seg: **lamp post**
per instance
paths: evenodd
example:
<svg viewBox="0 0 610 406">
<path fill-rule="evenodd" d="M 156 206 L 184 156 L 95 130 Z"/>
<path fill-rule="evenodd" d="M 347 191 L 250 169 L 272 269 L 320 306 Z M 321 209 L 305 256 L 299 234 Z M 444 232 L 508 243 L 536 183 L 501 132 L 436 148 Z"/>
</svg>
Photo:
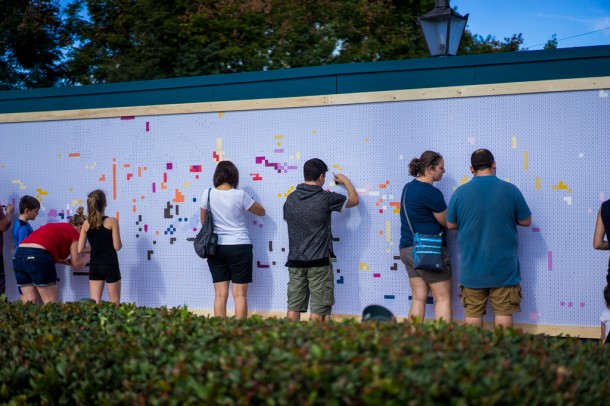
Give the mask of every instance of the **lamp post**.
<svg viewBox="0 0 610 406">
<path fill-rule="evenodd" d="M 464 16 L 460 15 L 449 7 L 449 0 L 436 0 L 436 4 L 434 9 L 418 19 L 427 42 L 432 57 L 441 56 L 456 55 L 468 18 L 468 13 Z"/>
</svg>

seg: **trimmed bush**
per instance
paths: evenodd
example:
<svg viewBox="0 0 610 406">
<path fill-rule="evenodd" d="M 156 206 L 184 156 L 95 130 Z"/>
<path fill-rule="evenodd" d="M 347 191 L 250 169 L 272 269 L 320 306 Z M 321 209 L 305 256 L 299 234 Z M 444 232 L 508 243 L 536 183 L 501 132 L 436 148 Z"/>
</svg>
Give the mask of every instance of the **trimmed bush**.
<svg viewBox="0 0 610 406">
<path fill-rule="evenodd" d="M 0 303 L 0 404 L 79 404 L 94 405 L 147 404 L 325 404 L 526 404 L 605 404 L 610 397 L 610 349 L 576 339 L 537 336 L 500 329 L 494 332 L 445 323 L 414 325 L 407 323 L 357 323 L 353 321 L 327 324 L 299 323 L 255 317 L 243 321 L 195 316 L 185 308 L 141 308 L 130 305 L 113 306 L 82 303 L 43 306 Z"/>
</svg>

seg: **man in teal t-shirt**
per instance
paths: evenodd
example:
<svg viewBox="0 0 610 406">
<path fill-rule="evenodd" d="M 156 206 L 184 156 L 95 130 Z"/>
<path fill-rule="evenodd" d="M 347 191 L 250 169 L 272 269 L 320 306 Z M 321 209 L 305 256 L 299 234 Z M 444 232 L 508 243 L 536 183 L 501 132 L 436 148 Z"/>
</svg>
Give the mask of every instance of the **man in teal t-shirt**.
<svg viewBox="0 0 610 406">
<path fill-rule="evenodd" d="M 488 300 L 494 313 L 496 326 L 512 327 L 514 313 L 520 312 L 521 294 L 521 279 L 518 255 L 518 238 L 516 226 L 529 226 L 531 222 L 531 212 L 523 196 L 517 187 L 496 177 L 496 164 L 492 153 L 484 148 L 474 151 L 471 157 L 471 171 L 474 176 L 472 180 L 457 189 L 450 200 L 447 213 L 448 229 L 458 229 L 458 243 L 460 250 L 460 278 L 461 300 L 465 310 L 465 323 L 482 326 L 482 319 L 486 312 Z"/>
</svg>

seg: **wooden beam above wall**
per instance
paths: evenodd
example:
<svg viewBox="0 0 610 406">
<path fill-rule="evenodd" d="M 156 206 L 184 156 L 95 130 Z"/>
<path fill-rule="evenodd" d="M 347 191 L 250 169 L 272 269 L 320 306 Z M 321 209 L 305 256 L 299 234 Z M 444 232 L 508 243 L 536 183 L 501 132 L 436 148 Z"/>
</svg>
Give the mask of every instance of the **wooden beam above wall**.
<svg viewBox="0 0 610 406">
<path fill-rule="evenodd" d="M 481 85 L 458 86 L 438 88 L 415 89 L 312 96 L 230 101 L 139 106 L 92 109 L 14 113 L 0 114 L 0 123 L 48 121 L 138 116 L 160 115 L 271 109 L 356 104 L 435 99 L 477 97 L 535 93 L 610 89 L 610 76 L 600 77 L 537 81 Z"/>
<path fill-rule="evenodd" d="M 377 93 L 392 91 L 436 89 L 456 89 L 481 85 L 510 84 L 607 76 L 610 71 L 610 46 L 602 46 L 567 48 L 552 50 L 509 52 L 458 56 L 447 58 L 428 58 L 359 63 L 352 63 L 262 71 L 117 83 L 105 83 L 83 86 L 0 91 L 0 114 L 66 111 L 101 110 L 121 108 L 204 104 L 223 102 L 255 101 L 273 99 L 294 99 L 333 95 L 346 95 L 373 92 Z"/>
<path fill-rule="evenodd" d="M 528 334 L 542 334 L 552 336 L 569 336 L 581 338 L 595 339 L 600 338 L 600 327 L 580 326 L 553 325 L 535 324 L 515 323 L 514 328 Z M 258 315 L 264 318 L 276 318 L 280 319 L 286 317 L 286 312 L 250 311 L 249 316 Z M 361 321 L 361 315 L 335 314 L 330 316 L 330 320 L 336 321 L 351 320 Z M 213 317 L 213 310 L 207 309 L 189 309 L 192 313 L 200 316 Z M 484 328 L 493 332 L 495 326 L 490 322 L 484 322 Z M 309 320 L 310 313 L 303 313 L 300 320 L 305 321 Z M 403 322 L 407 319 L 403 317 L 398 317 L 396 322 Z M 234 316 L 234 312 L 228 310 L 227 315 L 229 317 Z M 463 325 L 463 321 L 460 320 L 455 322 Z"/>
</svg>

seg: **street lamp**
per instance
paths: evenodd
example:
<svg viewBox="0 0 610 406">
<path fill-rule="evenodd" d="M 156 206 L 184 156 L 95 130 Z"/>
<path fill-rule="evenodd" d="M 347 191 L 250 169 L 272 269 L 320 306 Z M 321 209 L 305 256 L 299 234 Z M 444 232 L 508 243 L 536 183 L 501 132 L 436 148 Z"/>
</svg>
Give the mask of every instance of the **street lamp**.
<svg viewBox="0 0 610 406">
<path fill-rule="evenodd" d="M 436 0 L 436 4 L 434 9 L 418 19 L 427 42 L 432 57 L 441 56 L 456 55 L 457 53 L 461 38 L 467 22 L 468 14 L 464 16 L 460 15 L 449 7 L 449 0 Z"/>
</svg>

